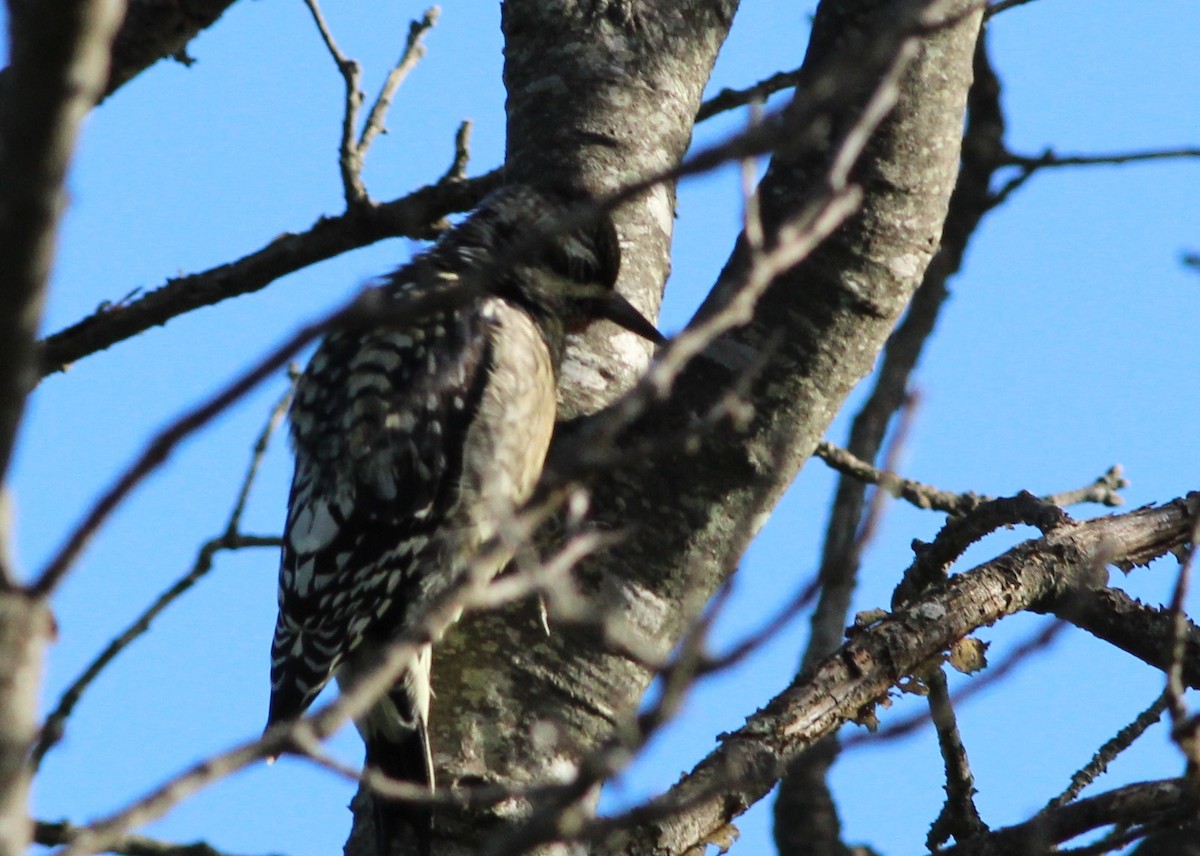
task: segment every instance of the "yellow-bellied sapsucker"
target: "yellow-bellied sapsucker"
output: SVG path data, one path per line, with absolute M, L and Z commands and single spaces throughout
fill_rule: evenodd
M 296 461 L 282 548 L 278 616 L 272 650 L 269 726 L 300 716 L 334 675 L 344 685 L 370 666 L 381 648 L 406 628 L 427 599 L 456 580 L 516 506 L 527 499 L 541 473 L 555 421 L 557 375 L 567 335 L 602 317 L 652 341 L 662 341 L 656 329 L 614 290 L 620 255 L 615 229 L 607 216 L 563 231 L 568 202 L 523 186 L 499 189 L 430 250 L 388 276 L 379 287 L 384 303 L 402 310 L 404 302 L 435 288 L 465 287 L 471 298 L 410 323 L 384 320 L 376 327 L 336 330 L 323 340 L 298 383 L 290 415 Z M 433 787 L 433 772 L 428 736 L 430 651 L 427 645 L 358 726 L 366 745 L 366 762 L 389 776 Z M 413 826 L 421 850 L 428 852 L 432 813 L 374 797 L 380 856 L 387 856 L 401 822 Z M 498 573 L 505 561 L 499 556 L 489 571 Z

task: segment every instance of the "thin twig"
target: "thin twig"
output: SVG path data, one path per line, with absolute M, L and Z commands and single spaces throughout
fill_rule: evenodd
M 357 62 L 349 58 L 341 51 L 320 9 L 319 0 L 304 0 L 310 10 L 322 39 L 344 82 L 344 103 L 341 136 L 339 147 L 339 167 L 347 210 L 352 211 L 369 204 L 369 198 L 361 175 L 363 164 L 362 152 L 355 141 L 355 129 L 358 123 L 358 113 L 365 97 L 360 87 L 361 77 L 361 68 Z
M 1130 723 L 1124 727 L 1112 738 L 1105 742 L 1085 766 L 1072 775 L 1070 783 L 1064 791 L 1049 801 L 1047 809 L 1057 808 L 1075 800 L 1080 792 L 1106 771 L 1111 762 L 1141 736 L 1144 732 L 1161 719 L 1162 714 L 1168 705 L 1168 696 L 1165 690 L 1144 710 Z
M 41 375 L 63 371 L 76 361 L 132 337 L 190 311 L 264 288 L 275 280 L 313 264 L 390 237 L 407 237 L 424 240 L 436 237 L 447 214 L 470 209 L 502 182 L 500 169 L 459 183 L 429 184 L 401 198 L 351 213 L 319 218 L 305 232 L 285 232 L 242 258 L 207 270 L 172 279 L 127 305 L 109 306 L 43 339 L 40 344 Z
M 1200 157 L 1200 148 L 1190 147 L 1172 149 L 1089 155 L 1070 155 L 1060 156 L 1049 150 L 1038 156 L 1028 156 L 1007 152 L 999 160 L 999 165 L 1014 166 L 1020 169 L 1019 174 L 1010 179 L 992 194 L 991 207 L 998 207 L 1038 172 L 1044 169 L 1080 166 L 1092 166 L 1115 165 L 1163 160 L 1188 159 Z
M 801 68 L 785 72 L 779 72 L 749 87 L 739 90 L 725 88 L 711 98 L 703 102 L 698 109 L 695 121 L 700 123 L 720 113 L 757 103 L 763 103 L 771 95 L 784 89 L 796 86 L 802 79 Z
M 229 856 L 208 843 L 200 841 L 185 844 L 163 841 L 138 835 L 127 835 L 115 840 L 108 849 L 108 852 L 122 856 Z M 34 842 L 42 846 L 53 847 L 70 844 L 77 831 L 77 827 L 67 822 L 34 821 Z
M 1189 159 L 1200 158 L 1200 147 L 1181 147 L 1172 149 L 1145 150 L 1119 153 L 1060 155 L 1049 149 L 1037 156 L 1027 156 L 1009 152 L 1002 162 L 1005 165 L 1015 166 L 1030 170 L 1075 166 L 1116 165 L 1162 160 Z
M 1200 522 L 1193 530 L 1190 543 L 1180 564 L 1169 610 L 1172 621 L 1172 641 L 1170 662 L 1168 667 L 1165 693 L 1173 724 L 1172 737 L 1186 758 L 1189 776 L 1195 780 L 1200 774 L 1200 722 L 1194 717 L 1189 717 L 1187 704 L 1184 696 L 1186 689 L 1183 676 L 1189 621 L 1186 611 L 1186 601 L 1190 580 L 1190 573 L 1196 550 L 1196 544 L 1200 536 Z
M 932 825 L 925 842 L 928 849 L 933 852 L 952 837 L 961 842 L 987 832 L 987 827 L 981 819 L 973 798 L 975 791 L 973 776 L 952 705 L 945 675 L 940 667 L 935 667 L 926 677 L 929 711 L 937 732 L 939 747 L 943 758 L 946 780 L 946 800 L 939 815 Z
M 845 449 L 827 441 L 821 441 L 813 453 L 834 470 L 878 487 L 891 495 L 904 500 L 919 508 L 945 512 L 957 516 L 970 512 L 995 498 L 970 492 L 957 493 L 899 476 L 887 469 L 879 469 L 860 459 Z M 1047 503 L 1061 507 L 1085 503 L 1096 503 L 1111 507 L 1120 506 L 1124 499 L 1116 492 L 1128 486 L 1120 467 L 1114 466 L 1087 486 L 1048 495 L 1042 498 Z
M 228 519 L 224 534 L 232 536 L 239 533 L 241 519 L 258 471 L 269 446 L 271 439 L 288 410 L 294 389 L 290 386 L 273 407 L 251 450 L 251 456 L 237 497 Z M 297 377 L 297 369 L 289 366 L 289 377 L 293 384 Z
M 811 580 L 798 589 L 797 593 L 769 620 L 760 628 L 731 646 L 723 654 L 705 657 L 698 670 L 698 674 L 706 675 L 731 668 L 762 647 L 777 635 L 804 609 L 811 604 L 820 591 L 820 584 L 818 580 Z
M 454 147 L 454 156 L 451 164 L 438 183 L 465 181 L 470 154 L 470 140 L 472 125 L 471 120 L 464 120 L 456 131 Z
M 432 6 L 426 10 L 422 18 L 411 22 L 405 48 L 400 58 L 388 74 L 377 98 L 371 108 L 356 147 L 359 158 L 364 159 L 375 137 L 385 130 L 386 115 L 396 91 L 411 71 L 424 56 L 426 50 L 422 42 L 426 33 L 435 26 L 440 14 L 440 7 Z
M 915 393 L 905 396 L 898 411 L 899 419 L 884 455 L 883 462 L 886 473 L 898 471 L 902 451 L 912 428 L 918 398 Z M 871 495 L 854 540 L 853 554 L 860 557 L 865 554 L 867 546 L 872 542 L 882 523 L 887 498 L 891 495 L 890 491 L 878 488 Z

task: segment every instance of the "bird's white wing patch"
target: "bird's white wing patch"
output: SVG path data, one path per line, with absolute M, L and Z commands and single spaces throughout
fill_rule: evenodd
M 321 499 L 310 497 L 307 502 L 302 503 L 291 523 L 288 534 L 289 544 L 297 554 L 310 554 L 321 550 L 330 545 L 339 532 L 340 525 L 331 512 L 329 503 Z

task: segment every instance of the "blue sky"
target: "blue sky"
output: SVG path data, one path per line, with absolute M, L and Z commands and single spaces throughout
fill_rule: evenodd
M 1130 508 L 1200 488 L 1196 341 L 1200 326 L 1200 275 L 1180 265 L 1181 252 L 1200 249 L 1196 216 L 1200 163 L 1194 162 L 1046 171 L 984 223 L 914 381 L 922 400 L 903 458 L 904 474 L 947 488 L 991 493 L 1048 492 L 1085 484 L 1115 462 L 1126 467 Z M 342 85 L 300 0 L 241 2 L 189 47 L 195 66 L 162 63 L 129 84 L 90 118 L 69 183 L 71 196 L 44 327 L 51 332 L 136 289 L 230 260 L 342 208 L 336 160 Z M 293 330 L 409 256 L 419 245 L 394 239 L 302 271 L 252 295 L 191 314 L 45 380 L 32 399 L 14 472 L 20 564 L 32 572 L 155 429 Z M 79 822 L 119 807 L 169 774 L 260 729 L 266 711 L 268 647 L 274 620 L 276 556 L 264 550 L 221 555 L 212 574 L 109 669 L 84 698 L 35 784 L 35 815 Z M 1040 0 L 997 17 L 992 42 L 1015 151 L 1089 153 L 1200 144 L 1200 67 L 1194 51 L 1200 8 L 1188 1 Z M 285 386 L 280 378 L 191 441 L 135 495 L 91 547 L 54 601 L 61 639 L 50 652 L 45 695 L 47 707 L 99 648 L 192 563 L 198 544 L 220 532 L 266 410 Z M 1160 676 L 1076 631 L 959 711 L 986 822 L 1018 822 L 1065 786 L 1071 773 L 1161 690 Z M 458 122 L 473 119 L 471 175 L 501 163 L 504 131 L 498 4 L 450 3 L 428 39 L 429 53 L 397 95 L 388 130 L 369 155 L 365 178 L 374 199 L 391 199 L 444 173 Z M 146 832 L 178 841 L 202 838 L 233 853 L 324 854 L 341 848 L 352 785 L 286 759 L 271 769 L 256 767 L 194 798 Z M 833 779 L 850 840 L 867 840 L 889 853 L 916 853 L 941 803 L 940 761 L 931 732 L 851 753 L 836 766 Z M 803 647 L 806 621 L 799 621 L 740 669 L 699 686 L 683 715 L 610 791 L 608 805 L 620 806 L 667 786 L 712 748 L 715 734 L 733 728 L 788 682 Z M 746 558 L 716 640 L 725 645 L 758 626 L 814 571 L 833 481 L 821 463 L 807 467 Z M 737 234 L 739 178 L 729 168 L 682 186 L 672 275 L 661 327 L 678 331 L 712 282 Z M 709 90 L 747 85 L 802 59 L 811 5 L 746 0 Z M 324 10 L 345 52 L 361 61 L 372 97 L 421 5 L 328 1 Z M 931 538 L 942 516 L 892 505 L 879 538 L 866 555 L 856 610 L 885 605 L 915 537 Z M 246 512 L 245 531 L 270 535 L 280 529 L 290 469 L 286 445 L 277 437 Z M 1178 774 L 1182 761 L 1158 725 L 1099 786 Z M 1175 566 L 1165 561 L 1122 582 L 1151 604 L 1168 599 Z M 983 632 L 996 660 L 1045 621 L 1022 615 Z M 766 801 L 742 819 L 740 853 L 768 852 L 769 812 Z M 696 140 L 709 143 L 740 127 L 745 117 L 730 115 L 703 125 Z M 983 561 L 1029 533 L 994 535 L 967 558 Z M 348 730 L 333 743 L 339 757 L 358 761 L 358 739 Z M 885 724 L 919 704 L 903 698 L 882 716 Z M 829 435 L 844 440 L 844 417 Z

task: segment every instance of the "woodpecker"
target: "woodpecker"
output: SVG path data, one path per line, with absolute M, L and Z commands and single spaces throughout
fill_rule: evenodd
M 373 664 L 381 648 L 407 628 L 430 597 L 462 576 L 481 547 L 496 534 L 503 519 L 529 496 L 543 468 L 556 415 L 556 384 L 567 335 L 603 318 L 657 344 L 663 339 L 654 326 L 614 290 L 621 256 L 615 227 L 607 216 L 571 221 L 570 201 L 523 186 L 510 186 L 492 193 L 464 222 L 376 286 L 383 303 L 398 310 L 375 327 L 336 329 L 321 342 L 296 386 L 290 417 L 295 466 L 282 546 L 277 619 L 271 655 L 271 696 L 267 727 L 299 717 L 333 676 L 344 689 Z M 356 725 L 366 745 L 366 763 L 391 777 L 433 788 L 433 768 L 428 734 L 431 652 L 426 644 L 383 698 Z M 420 852 L 429 853 L 433 813 L 374 796 L 378 856 L 389 854 L 404 823 L 413 829 Z M 468 297 L 449 308 L 402 322 L 404 304 L 440 288 L 461 288 Z M 497 556 L 485 572 L 496 574 L 511 557 Z

